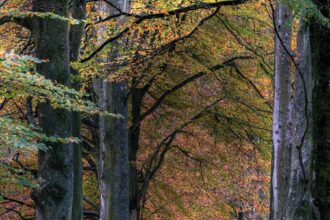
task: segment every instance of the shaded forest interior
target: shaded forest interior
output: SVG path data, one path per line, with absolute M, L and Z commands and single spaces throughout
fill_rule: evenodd
M 203 220 L 263 220 L 330 220 L 330 0 L 103 0 L 0 0 L 0 219 L 77 220 L 87 219 L 114 220 L 184 219 Z

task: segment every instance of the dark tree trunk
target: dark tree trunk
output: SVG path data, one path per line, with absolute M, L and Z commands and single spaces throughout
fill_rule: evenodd
M 111 116 L 101 116 L 99 120 L 100 161 L 100 172 L 99 177 L 101 196 L 101 205 L 100 218 L 106 220 L 125 220 L 129 219 L 128 166 L 128 140 L 127 117 L 127 82 L 116 83 L 114 87 L 111 82 L 108 82 L 102 79 L 100 79 L 95 81 L 94 86 L 99 96 L 99 103 L 102 110 L 107 110 L 113 113 L 120 114 L 122 118 L 115 118 Z
M 138 170 L 136 164 L 137 158 L 137 154 L 139 147 L 140 132 L 141 118 L 140 120 L 141 113 L 142 93 L 142 89 L 133 87 L 131 91 L 131 96 L 132 110 L 131 108 L 132 116 L 132 125 L 130 129 L 130 135 L 129 158 L 129 181 L 130 203 L 130 220 L 138 220 L 140 215 L 139 196 L 139 190 L 138 181 L 139 183 L 138 174 Z M 134 84 L 134 80 L 133 82 L 132 84 Z
M 83 186 L 82 153 L 81 145 L 78 143 L 73 145 L 73 193 L 72 216 L 72 220 L 81 220 L 83 217 Z M 78 25 L 74 25 L 70 27 L 70 61 L 77 61 L 79 60 L 81 41 L 83 36 L 85 24 L 82 22 Z M 86 17 L 86 0 L 73 0 L 71 8 L 71 16 L 75 19 L 84 20 Z M 81 121 L 81 117 L 79 112 L 73 112 L 73 123 L 72 128 L 74 137 L 81 138 L 80 133 Z M 73 82 L 73 87 L 78 90 L 80 89 L 80 85 L 79 81 L 75 81 L 77 82 Z M 79 78 L 79 72 L 71 67 L 71 73 Z
M 128 116 L 127 100 L 128 92 L 128 84 L 127 80 L 122 80 L 118 82 L 111 82 L 102 77 L 94 80 L 94 88 L 98 96 L 98 101 L 101 109 L 117 114 L 121 114 L 121 118 L 115 118 L 111 116 L 103 115 L 99 117 L 99 140 L 100 146 L 99 171 L 99 179 L 101 198 L 100 218 L 103 220 L 129 220 L 129 168 L 128 159 L 129 155 Z M 120 49 L 121 45 L 120 42 L 114 42 L 111 47 L 111 51 L 106 61 L 110 61 L 121 55 Z M 110 0 L 111 3 L 123 11 L 128 11 L 129 5 L 129 1 L 125 0 Z M 114 14 L 119 12 L 103 1 L 100 5 L 100 10 L 105 14 Z M 118 68 L 109 65 L 109 72 L 115 72 Z M 106 30 L 106 27 L 99 26 L 100 30 Z
M 56 220 L 71 219 L 72 211 L 73 180 L 72 163 L 72 144 L 54 143 L 46 143 L 52 148 L 47 151 L 39 151 L 39 188 L 34 190 L 33 197 L 36 203 L 37 213 L 37 219 L 42 219 L 47 220 L 52 219 Z M 69 46 L 69 22 L 64 20 L 38 17 L 34 19 L 32 26 L 32 31 L 36 44 L 36 57 L 48 61 L 37 65 L 37 71 L 47 78 L 68 86 L 70 85 Z M 44 103 L 39 105 L 39 125 L 48 136 L 70 137 L 72 134 L 72 114 L 65 110 L 56 110 L 51 107 L 49 103 Z M 68 1 L 64 0 L 33 0 L 33 7 L 34 11 L 43 12 L 53 12 L 61 16 L 68 17 Z

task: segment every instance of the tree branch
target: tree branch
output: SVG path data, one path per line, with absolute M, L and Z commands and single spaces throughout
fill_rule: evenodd
M 172 88 L 173 89 L 168 90 L 160 96 L 154 104 L 145 112 L 141 115 L 140 119 L 142 122 L 142 120 L 153 112 L 161 105 L 165 98 L 182 88 L 188 84 L 201 77 L 207 74 L 205 73 L 207 72 L 200 72 L 198 73 L 193 75 Z M 240 60 L 251 59 L 254 57 L 252 56 L 237 56 L 229 59 L 222 63 L 209 68 L 209 71 L 216 71 L 221 69 L 227 66 L 231 66 L 235 60 Z
M 220 98 L 215 101 L 207 106 L 189 120 L 177 128 L 164 138 L 156 147 L 154 152 L 149 158 L 144 166 L 146 171 L 146 176 L 145 176 L 141 190 L 141 194 L 139 195 L 139 199 L 143 198 L 150 182 L 160 168 L 165 158 L 166 153 L 170 150 L 172 142 L 174 141 L 178 133 L 182 132 L 182 130 L 203 116 L 207 111 L 213 107 L 222 100 L 224 98 Z M 157 156 L 159 153 L 159 158 L 157 162 Z M 165 146 L 163 150 L 161 151 L 162 146 Z M 157 164 L 153 166 L 154 162 L 155 163 Z
M 0 194 L 0 195 L 4 200 L 8 200 L 7 201 L 16 203 L 22 206 L 27 206 L 25 207 L 34 208 L 32 209 L 36 208 L 32 205 L 26 203 L 22 201 L 16 199 L 10 198 L 2 194 Z
M 10 15 L 7 15 L 0 17 L 0 25 L 1 25 L 12 22 L 22 26 L 23 27 L 28 28 L 26 29 L 30 29 L 30 25 L 29 23 L 31 18 L 27 18 L 17 17 Z
M 249 0 L 234 0 L 232 1 L 225 1 L 213 3 L 202 3 L 196 4 L 164 13 L 160 13 L 143 15 L 136 15 L 120 11 L 120 13 L 116 15 L 112 15 L 96 23 L 98 23 L 103 22 L 121 15 L 129 16 L 137 18 L 137 19 L 131 26 L 135 26 L 141 23 L 145 20 L 155 19 L 162 18 L 179 14 L 200 9 L 209 9 L 216 8 L 216 12 L 218 12 L 222 6 L 230 6 L 242 4 L 248 1 Z M 107 40 L 88 56 L 80 61 L 82 63 L 86 62 L 90 60 L 98 53 L 102 50 L 109 44 L 120 38 L 130 30 L 130 27 L 127 27 L 113 37 L 112 37 Z M 186 36 L 182 38 L 177 39 L 174 43 L 177 41 L 190 37 L 197 29 L 197 27 L 204 23 L 204 22 L 207 19 L 203 18 L 191 33 Z
M 224 6 L 232 6 L 242 4 L 246 2 L 247 2 L 247 0 L 243 0 L 223 1 L 211 3 L 198 3 L 185 7 L 180 8 L 166 12 L 162 13 L 142 14 L 134 14 L 125 12 L 121 10 L 113 4 L 111 2 L 104 0 L 119 12 L 117 13 L 119 14 L 112 15 L 97 22 L 98 23 L 110 20 L 110 19 L 115 18 L 121 16 L 133 17 L 139 19 L 146 20 L 164 18 L 170 16 L 176 15 L 192 11 L 203 9 L 207 9 L 218 8 Z

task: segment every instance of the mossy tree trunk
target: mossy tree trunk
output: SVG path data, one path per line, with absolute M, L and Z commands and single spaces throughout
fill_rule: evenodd
M 114 82 L 109 79 L 105 76 L 94 80 L 94 88 L 98 96 L 98 101 L 101 109 L 117 114 L 121 115 L 120 119 L 111 116 L 103 115 L 99 117 L 99 141 L 100 145 L 99 172 L 99 179 L 101 198 L 100 219 L 105 220 L 129 220 L 129 165 L 128 163 L 129 151 L 128 116 L 127 98 L 128 94 L 128 83 L 125 79 Z M 108 56 L 104 61 L 111 61 L 121 55 L 121 42 L 113 42 Z M 118 11 L 105 2 L 100 2 L 100 9 L 103 15 L 116 14 Z M 111 3 L 123 11 L 128 11 L 129 5 L 129 0 L 110 0 Z M 118 67 L 110 65 L 108 65 L 109 74 L 117 71 Z M 106 31 L 108 28 L 101 25 L 99 31 Z M 98 40 L 103 41 L 103 39 Z
M 99 96 L 99 103 L 102 110 L 107 110 L 122 116 L 121 118 L 115 118 L 111 116 L 101 116 L 99 120 L 100 160 L 99 159 L 100 167 L 100 188 L 101 196 L 100 219 L 109 220 L 125 220 L 129 218 L 129 206 L 128 177 L 128 140 L 127 117 L 127 110 L 126 101 L 127 93 L 126 82 L 119 83 L 114 87 L 111 82 L 108 82 L 103 79 L 94 80 L 94 85 Z
M 73 180 L 72 159 L 72 144 L 54 143 L 47 143 L 52 149 L 39 152 L 39 188 L 34 190 L 33 197 L 36 203 L 37 213 L 37 219 L 47 220 L 51 219 L 58 220 L 71 219 L 72 213 Z M 36 17 L 33 21 L 31 29 L 36 43 L 36 56 L 41 59 L 48 61 L 37 65 L 37 71 L 49 79 L 68 86 L 70 85 L 69 46 L 69 22 L 64 20 L 41 17 Z M 53 109 L 49 103 L 43 103 L 38 106 L 38 111 L 39 125 L 48 136 L 70 137 L 72 134 L 72 113 L 65 110 L 59 110 Z M 33 10 L 39 12 L 52 12 L 61 16 L 68 17 L 68 0 L 33 0 Z
M 81 145 L 78 143 L 73 145 L 73 193 L 72 216 L 72 220 L 81 220 L 83 217 L 83 187 L 82 153 Z M 73 62 L 78 61 L 79 59 L 81 43 L 84 31 L 85 24 L 81 20 L 85 20 L 86 16 L 86 0 L 73 0 L 71 6 L 70 11 L 72 18 L 80 20 L 82 22 L 78 25 L 71 25 L 70 30 L 70 38 L 69 36 L 70 44 L 70 61 Z M 73 123 L 72 128 L 74 137 L 81 138 L 80 132 L 81 122 L 81 117 L 79 112 L 73 112 Z M 76 80 L 72 85 L 75 89 L 80 90 L 79 76 L 79 72 L 71 67 L 71 73 L 75 76 Z
M 292 101 L 292 131 L 290 139 L 291 152 L 290 183 L 288 186 L 288 204 L 285 215 L 287 219 L 298 219 L 296 220 L 310 219 L 312 211 L 312 200 L 309 180 L 312 176 L 311 163 L 312 162 L 311 158 L 313 146 L 312 135 L 313 126 L 312 109 L 312 100 L 313 80 L 311 68 L 310 28 L 305 22 L 305 18 L 302 14 L 300 21 L 300 25 L 297 37 L 297 52 L 299 55 L 296 60 L 296 66 L 294 82 L 294 95 Z

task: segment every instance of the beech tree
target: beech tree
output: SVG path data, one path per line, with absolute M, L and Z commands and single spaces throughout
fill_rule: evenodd
M 70 62 L 79 61 L 80 57 L 82 39 L 83 37 L 85 24 L 84 20 L 86 19 L 86 0 L 73 0 L 71 3 L 70 13 L 73 19 L 77 19 L 80 23 L 76 25 L 71 25 L 70 28 L 69 38 L 70 46 Z M 82 149 L 80 143 L 76 143 L 73 147 L 73 156 L 72 160 L 73 172 L 73 194 L 72 217 L 73 220 L 79 220 L 83 218 L 83 178 Z M 73 120 L 72 125 L 72 136 L 76 137 L 81 139 L 81 116 L 80 112 L 73 112 L 72 119 Z M 81 86 L 79 82 L 75 82 L 72 86 L 79 91 Z M 79 72 L 72 68 L 70 69 L 72 74 L 79 78 Z
M 273 164 L 272 187 L 272 193 L 273 201 L 272 206 L 274 219 L 284 219 L 280 216 L 285 212 L 288 191 L 287 187 L 289 178 L 288 176 L 290 164 L 289 135 L 288 137 L 290 119 L 289 116 L 290 113 L 289 104 L 291 96 L 291 70 L 289 56 L 291 45 L 291 28 L 289 22 L 291 22 L 291 11 L 285 3 L 279 3 L 276 8 L 275 17 L 275 23 L 278 36 L 275 36 L 275 74 L 274 72 L 275 78 L 274 106 L 273 125 Z
M 275 72 L 275 90 L 286 94 L 284 99 L 276 98 L 277 92 L 275 94 L 275 114 L 282 115 L 282 119 L 274 116 L 274 131 L 273 135 L 274 147 L 273 183 L 272 188 L 273 193 L 271 219 L 329 219 L 329 212 L 328 193 L 323 187 L 330 182 L 326 175 L 329 165 L 327 149 L 328 144 L 324 142 L 327 138 L 326 131 L 328 129 L 327 118 L 325 109 L 329 107 L 329 101 L 324 99 L 327 95 L 325 84 L 328 79 L 326 53 L 328 42 L 322 41 L 329 33 L 328 25 L 329 13 L 329 4 L 325 2 L 308 1 L 300 13 L 301 18 L 297 38 L 297 51 L 295 56 L 291 51 L 290 41 L 282 30 L 284 21 L 291 23 L 290 16 L 275 15 L 275 34 L 278 44 L 282 47 L 281 51 L 277 50 L 276 60 L 285 57 L 285 63 L 276 62 L 284 69 L 278 68 Z M 294 90 L 288 89 L 291 76 L 288 62 L 292 63 L 295 70 L 294 85 Z M 281 2 L 277 8 L 285 8 L 288 15 L 292 9 L 296 7 L 296 2 L 290 3 Z M 287 78 L 281 83 L 280 78 Z M 287 31 L 290 31 L 291 27 L 287 26 Z M 277 138 L 282 134 L 281 141 Z M 276 106 L 282 107 L 276 110 Z
M 49 1 L 37 0 L 32 2 L 32 14 L 29 16 L 23 16 L 18 18 L 13 15 L 6 16 L 10 19 L 6 22 L 13 21 L 29 29 L 33 37 L 35 44 L 35 53 L 38 59 L 47 61 L 37 63 L 37 71 L 46 78 L 66 86 L 71 86 L 70 77 L 70 57 L 73 61 L 78 59 L 80 41 L 79 32 L 84 27 L 81 23 L 76 30 L 71 29 L 71 34 L 75 36 L 70 39 L 69 1 Z M 32 195 L 37 207 L 37 219 L 82 219 L 82 191 L 81 184 L 82 180 L 81 169 L 81 156 L 78 143 L 62 142 L 47 142 L 48 150 L 39 150 L 39 166 L 38 170 L 39 186 L 35 188 Z M 48 100 L 38 105 L 38 124 L 46 135 L 67 138 L 74 136 L 79 137 L 79 115 L 71 111 L 55 109 Z M 74 2 L 75 6 L 73 10 L 72 14 L 78 18 L 83 18 L 85 4 L 83 2 Z M 5 21 L 7 17 L 1 17 Z
M 34 190 L 33 197 L 36 202 L 37 208 L 37 219 L 71 219 L 72 211 L 73 183 L 73 177 L 72 156 L 73 158 L 72 144 L 61 144 L 50 144 L 51 148 L 47 151 L 39 151 L 39 161 L 38 176 L 40 180 L 40 187 Z M 40 59 L 48 59 L 48 63 L 42 63 L 37 65 L 37 71 L 48 78 L 66 85 L 70 84 L 70 65 L 69 26 L 69 21 L 65 21 L 57 19 L 41 18 L 36 17 L 31 22 L 31 31 L 35 40 L 36 46 L 36 56 Z M 54 135 L 62 137 L 70 137 L 72 134 L 72 113 L 64 110 L 54 110 L 49 103 L 45 103 L 38 106 L 39 116 L 39 125 L 47 135 Z M 38 12 L 53 12 L 57 15 L 67 17 L 69 13 L 68 1 L 59 1 L 37 0 L 32 2 L 33 11 Z
M 100 154 L 99 163 L 99 175 L 101 199 L 100 214 L 100 219 L 113 220 L 124 220 L 129 219 L 129 174 L 128 155 L 129 151 L 128 140 L 128 110 L 127 105 L 128 87 L 128 83 L 126 79 L 115 82 L 108 79 L 112 72 L 116 70 L 116 66 L 108 65 L 105 73 L 106 75 L 94 80 L 94 88 L 97 94 L 100 109 L 114 113 L 119 115 L 118 119 L 111 116 L 99 116 L 99 150 Z M 120 1 L 100 2 L 99 9 L 103 15 L 115 15 L 119 10 L 128 13 L 129 7 L 129 1 L 124 0 Z M 120 56 L 120 50 L 121 42 L 114 42 L 112 47 L 104 61 L 110 62 L 118 56 Z M 102 36 L 102 31 L 108 31 L 106 26 L 101 25 L 98 31 Z M 100 45 L 104 40 L 100 37 Z

